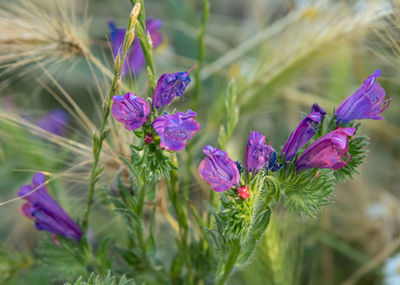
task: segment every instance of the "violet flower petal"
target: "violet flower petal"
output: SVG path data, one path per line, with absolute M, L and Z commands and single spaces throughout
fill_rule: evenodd
M 348 153 L 348 136 L 352 136 L 355 132 L 355 128 L 339 128 L 322 137 L 313 143 L 306 149 L 295 163 L 297 172 L 310 168 L 328 168 L 336 170 L 345 167 L 352 157 Z
M 312 107 L 310 115 L 306 116 L 300 123 L 296 129 L 292 132 L 285 144 L 282 150 L 282 154 L 285 154 L 286 161 L 289 161 L 293 159 L 297 153 L 299 149 L 306 145 L 308 142 L 314 135 L 316 133 L 323 118 L 326 113 L 323 108 L 322 108 L 315 103 Z
M 78 226 L 65 212 L 61 207 L 48 193 L 45 183 L 46 179 L 44 173 L 38 172 L 33 177 L 31 185 L 22 185 L 17 195 L 26 201 L 21 208 L 21 212 L 27 217 L 35 221 L 35 228 L 38 230 L 44 230 L 53 234 L 57 234 L 69 238 L 73 239 L 78 242 L 79 242 L 82 236 L 82 232 Z
M 162 75 L 159 79 L 156 86 L 153 96 L 152 103 L 153 107 L 159 109 L 170 104 L 175 97 L 180 97 L 182 98 L 186 88 L 191 81 L 191 78 L 189 72 L 177 72 L 175 73 L 167 73 Z
M 209 183 L 212 189 L 217 192 L 222 192 L 228 190 L 234 186 L 232 185 L 238 185 L 240 177 L 238 169 L 236 163 L 229 158 L 226 152 L 213 147 L 210 145 L 208 145 L 203 148 L 203 153 L 207 156 L 201 163 L 198 169 L 199 174 L 202 179 Z
M 66 133 L 65 132 L 69 121 L 69 116 L 67 112 L 61 109 L 54 109 L 50 111 L 47 114 L 39 120 L 37 122 L 37 126 L 38 126 L 43 129 L 56 135 L 61 136 Z
M 143 99 L 130 92 L 129 92 L 124 95 L 113 96 L 113 102 L 111 110 L 113 115 L 115 119 L 124 125 L 127 130 L 130 131 L 140 128 L 146 121 L 150 113 L 150 107 L 148 103 Z
M 153 127 L 161 139 L 160 147 L 164 148 L 169 151 L 179 151 L 184 149 L 187 143 L 193 136 L 201 127 L 199 123 L 195 121 L 196 113 L 189 109 L 187 113 L 179 112 L 175 114 L 168 115 L 168 114 L 157 117 L 153 122 Z
M 271 146 L 265 145 L 265 136 L 258 132 L 254 131 L 250 133 L 246 149 L 246 157 L 245 161 L 247 170 L 249 172 L 255 173 L 262 169 L 266 163 L 269 159 L 274 150 Z
M 385 90 L 376 81 L 376 77 L 381 76 L 381 72 L 378 68 L 372 75 L 368 76 L 360 88 L 352 95 L 346 98 L 338 107 L 336 111 L 337 117 L 337 123 L 346 123 L 356 119 L 364 119 L 383 120 L 381 113 L 388 108 L 391 100 L 391 98 L 384 100 L 385 96 Z

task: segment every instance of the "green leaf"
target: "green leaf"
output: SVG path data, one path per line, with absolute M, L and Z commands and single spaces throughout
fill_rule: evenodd
M 47 232 L 42 240 L 37 251 L 40 257 L 39 260 L 39 264 L 45 269 L 48 274 L 58 280 L 69 280 L 86 274 L 86 268 L 89 263 L 87 259 L 88 255 L 89 255 L 84 248 L 74 241 L 60 236 L 57 237 L 61 246 L 57 246 Z
M 343 182 L 351 178 L 355 175 L 359 173 L 357 169 L 361 164 L 363 164 L 368 151 L 366 148 L 369 142 L 369 138 L 363 136 L 361 137 L 354 137 L 349 140 L 349 146 L 348 151 L 351 155 L 351 159 L 345 167 L 339 169 L 334 172 L 338 182 Z
M 328 169 L 316 169 L 303 171 L 297 174 L 295 166 L 292 162 L 287 162 L 287 167 L 278 174 L 280 183 L 285 195 L 285 207 L 288 207 L 292 211 L 296 212 L 300 216 L 304 214 L 315 218 L 317 213 L 321 210 L 322 206 L 330 204 L 330 199 L 336 180 L 332 170 Z
M 112 263 L 112 258 L 110 258 L 109 252 L 109 248 L 114 241 L 114 238 L 110 236 L 109 236 L 105 238 L 104 238 L 100 244 L 98 249 L 97 252 L 96 257 L 98 261 L 102 268 L 107 269 L 108 269 L 111 267 Z

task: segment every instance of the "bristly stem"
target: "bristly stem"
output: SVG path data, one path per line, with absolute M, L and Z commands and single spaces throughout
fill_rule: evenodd
M 210 0 L 202 0 L 202 16 L 201 23 L 199 31 L 198 40 L 198 67 L 195 72 L 195 88 L 192 100 L 192 109 L 196 109 L 199 99 L 201 91 L 201 82 L 200 73 L 202 69 L 205 53 L 204 39 L 209 13 L 210 6 L 209 1 Z
M 133 8 L 131 12 L 127 30 L 122 47 L 122 53 L 118 53 L 114 62 L 114 75 L 108 96 L 103 104 L 102 115 L 102 123 L 98 134 L 93 134 L 93 143 L 92 147 L 93 151 L 93 165 L 89 180 L 89 190 L 86 208 L 83 216 L 82 223 L 84 230 L 87 230 L 90 210 L 93 203 L 94 190 L 96 183 L 99 179 L 103 169 L 98 167 L 100 156 L 102 149 L 103 143 L 109 132 L 109 125 L 107 124 L 110 113 L 112 102 L 112 97 L 118 93 L 121 82 L 120 74 L 125 58 L 127 52 L 133 41 L 135 34 L 135 26 L 142 6 L 138 3 Z
M 239 255 L 241 250 L 240 241 L 236 240 L 231 243 L 231 245 L 229 249 L 229 255 L 227 260 L 224 264 L 222 260 L 221 260 L 217 271 L 215 284 L 218 285 L 223 285 L 227 281 L 230 276 L 232 272 L 237 259 Z M 221 259 L 223 259 L 224 257 L 222 254 Z

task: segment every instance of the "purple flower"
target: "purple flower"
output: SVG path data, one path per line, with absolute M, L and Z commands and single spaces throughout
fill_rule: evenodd
M 128 51 L 121 72 L 122 76 L 129 74 L 131 70 L 137 75 L 141 70 L 145 64 L 145 58 L 138 39 L 136 36 L 131 47 Z M 114 22 L 110 20 L 109 24 L 110 32 L 110 41 L 114 57 L 120 52 L 122 52 L 122 45 L 125 37 L 126 29 L 116 28 Z M 149 32 L 152 42 L 154 48 L 160 45 L 163 40 L 163 38 L 159 30 L 163 24 L 161 20 L 155 19 L 146 19 L 146 29 L 148 34 Z
M 265 145 L 265 136 L 258 132 L 254 131 L 250 133 L 247 145 L 246 152 L 246 157 L 245 161 L 247 170 L 249 172 L 255 173 L 262 169 L 266 163 L 269 159 L 274 150 L 271 145 Z
M 337 117 L 337 123 L 341 122 L 344 123 L 357 119 L 365 119 L 382 120 L 383 118 L 380 114 L 389 107 L 391 98 L 384 100 L 385 96 L 385 90 L 376 81 L 376 77 L 381 76 L 381 72 L 378 68 L 372 75 L 368 76 L 360 88 L 352 95 L 346 98 L 338 107 L 336 111 Z
M 338 128 L 335 130 L 330 132 L 313 143 L 306 149 L 295 163 L 297 172 L 310 168 L 328 168 L 336 170 L 346 166 L 351 159 L 351 156 L 348 152 L 348 136 L 352 136 L 355 132 L 355 128 Z
M 236 163 L 229 158 L 226 152 L 213 147 L 210 145 L 208 145 L 203 148 L 203 153 L 207 156 L 201 163 L 198 169 L 201 178 L 210 184 L 211 188 L 217 192 L 222 192 L 228 190 L 234 186 L 239 184 L 240 176 Z
M 285 159 L 288 161 L 292 160 L 297 153 L 299 149 L 306 145 L 308 141 L 312 138 L 317 131 L 322 120 L 322 119 L 326 113 L 322 108 L 315 103 L 312 107 L 310 114 L 303 119 L 295 130 L 291 134 L 284 146 L 282 150 L 282 154 L 285 154 Z
M 168 73 L 164 74 L 160 77 L 158 81 L 153 95 L 152 104 L 155 108 L 159 109 L 171 103 L 173 99 L 177 96 L 182 98 L 184 93 L 187 86 L 191 81 L 190 75 L 188 70 L 188 72 L 184 72 Z
M 186 114 L 181 112 L 174 114 L 169 115 L 167 114 L 157 117 L 153 122 L 153 127 L 161 139 L 160 147 L 164 148 L 168 151 L 179 151 L 185 148 L 187 141 L 193 137 L 193 136 L 201 127 L 199 123 L 195 121 L 194 117 L 196 116 L 196 113 L 189 109 Z
M 54 199 L 48 194 L 46 184 L 45 186 L 46 179 L 44 173 L 38 172 L 33 176 L 31 185 L 27 185 L 21 186 L 19 191 L 18 196 L 27 201 L 20 210 L 27 217 L 35 221 L 35 228 L 38 230 L 42 230 L 69 238 L 73 239 L 78 242 L 79 242 L 82 236 L 82 232 L 76 223 L 71 219 Z
M 124 95 L 114 96 L 111 110 L 113 115 L 116 120 L 124 124 L 125 128 L 129 131 L 131 131 L 141 127 L 145 123 L 150 112 L 150 107 L 148 103 L 143 99 L 130 92 L 129 92 Z
M 47 114 L 39 120 L 37 122 L 37 126 L 38 126 L 43 129 L 56 135 L 61 136 L 65 133 L 67 125 L 69 120 L 69 116 L 67 112 L 61 109 L 54 109 L 50 111 Z

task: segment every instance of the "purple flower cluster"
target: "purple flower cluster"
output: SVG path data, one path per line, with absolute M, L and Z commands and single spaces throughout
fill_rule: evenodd
M 121 75 L 128 75 L 132 71 L 137 75 L 141 70 L 145 64 L 145 58 L 138 39 L 136 36 L 131 47 L 128 51 L 126 58 L 121 71 Z M 118 28 L 116 27 L 114 22 L 110 20 L 109 24 L 110 32 L 110 41 L 114 57 L 115 56 L 122 51 L 122 45 L 125 37 L 126 29 Z M 152 42 L 154 48 L 158 47 L 163 41 L 163 37 L 159 30 L 162 26 L 162 21 L 157 19 L 148 19 L 146 22 L 146 29 L 151 38 Z
M 44 174 L 39 172 L 33 176 L 31 185 L 22 185 L 17 195 L 27 201 L 23 205 L 20 210 L 26 217 L 35 221 L 35 228 L 38 230 L 43 230 L 53 234 L 62 236 L 73 239 L 78 243 L 83 235 L 79 227 L 65 212 L 61 207 L 48 193 L 46 185 L 46 178 Z
M 345 128 L 339 127 L 321 137 L 309 145 L 294 162 L 297 172 L 312 168 L 327 168 L 335 170 L 345 167 L 353 156 L 348 152 L 349 146 L 349 141 L 356 131 L 353 127 Z M 356 119 L 383 119 L 380 114 L 389 106 L 391 98 L 384 100 L 385 91 L 376 81 L 376 77 L 382 75 L 378 69 L 374 74 L 368 77 L 356 92 L 341 103 L 336 111 L 337 123 L 347 123 Z M 247 186 L 239 185 L 238 174 L 242 168 L 240 161 L 236 165 L 224 151 L 207 146 L 203 150 L 207 157 L 200 163 L 199 172 L 201 178 L 210 184 L 212 189 L 218 192 L 225 191 L 237 185 L 240 197 L 247 197 L 247 193 L 243 192 Z M 326 113 L 319 105 L 315 104 L 311 108 L 310 114 L 305 117 L 291 134 L 282 149 L 281 156 L 285 156 L 285 161 L 293 161 L 300 149 L 307 145 L 319 129 Z M 248 173 L 256 174 L 262 169 L 274 172 L 280 170 L 284 165 L 276 163 L 277 155 L 271 145 L 265 145 L 265 136 L 258 132 L 252 131 L 247 142 L 245 165 Z
M 208 145 L 203 148 L 203 153 L 207 156 L 201 163 L 198 170 L 201 178 L 210 184 L 211 188 L 217 192 L 222 192 L 230 189 L 234 186 L 240 186 L 239 183 L 240 173 L 242 169 L 239 167 L 240 163 L 233 162 L 228 156 L 226 152 Z M 255 174 L 265 167 L 267 169 L 274 171 L 282 168 L 275 163 L 276 153 L 271 145 L 265 145 L 265 136 L 258 132 L 251 132 L 247 143 L 245 164 L 246 166 L 247 172 Z M 246 199 L 250 194 L 247 186 L 244 186 L 238 189 L 239 197 Z
M 179 112 L 175 114 L 164 114 L 155 118 L 148 119 L 152 109 L 155 116 L 157 115 L 156 109 L 160 109 L 170 104 L 175 97 L 182 97 L 185 90 L 191 79 L 189 74 L 190 70 L 186 72 L 179 72 L 162 75 L 158 81 L 157 85 L 154 92 L 151 106 L 147 101 L 130 92 L 124 95 L 114 96 L 111 110 L 113 115 L 116 120 L 123 124 L 128 131 L 132 131 L 141 127 L 145 124 L 152 127 L 155 133 L 159 136 L 161 141 L 160 146 L 168 151 L 179 151 L 184 149 L 187 143 L 200 128 L 200 124 L 195 121 L 196 113 L 189 109 L 187 113 Z M 152 143 L 154 134 L 146 132 L 144 140 L 146 144 Z

